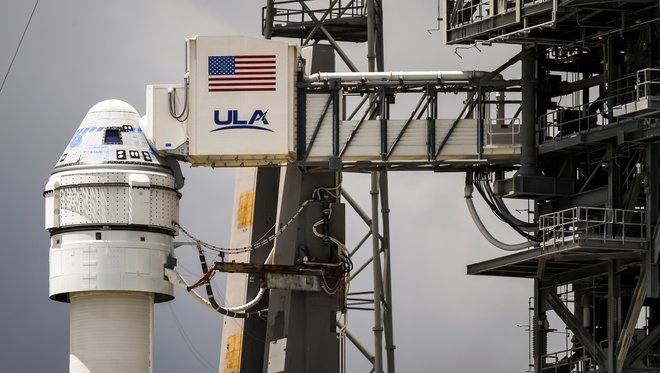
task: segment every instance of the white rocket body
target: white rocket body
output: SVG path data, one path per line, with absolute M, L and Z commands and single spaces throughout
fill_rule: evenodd
M 46 211 L 46 228 L 51 233 L 49 295 L 51 299 L 70 303 L 70 372 L 108 373 L 113 372 L 152 372 L 153 303 L 174 299 L 172 285 L 164 278 L 164 266 L 173 264 L 173 236 L 177 233 L 172 221 L 177 221 L 180 195 L 177 190 L 183 185 L 177 162 L 166 162 L 153 152 L 139 126 L 140 118 L 135 109 L 122 101 L 108 100 L 95 105 L 87 114 L 52 172 L 45 189 Z

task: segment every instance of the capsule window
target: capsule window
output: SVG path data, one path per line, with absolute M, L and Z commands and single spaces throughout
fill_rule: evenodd
M 120 130 L 119 128 L 106 128 L 104 135 L 104 144 L 116 145 L 120 145 L 122 144 L 122 140 Z

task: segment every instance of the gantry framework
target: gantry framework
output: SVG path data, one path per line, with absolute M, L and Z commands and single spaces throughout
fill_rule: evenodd
M 445 42 L 464 48 L 502 42 L 521 45 L 521 51 L 496 70 L 456 79 L 435 78 L 426 80 L 357 78 L 346 75 L 326 75 L 307 80 L 301 71 L 297 88 L 297 167 L 305 172 L 295 175 L 289 187 L 297 190 L 321 186 L 331 187 L 339 171 L 371 172 L 371 216 L 364 211 L 345 190 L 341 196 L 367 224 L 370 230 L 351 252 L 351 256 L 371 238 L 373 255 L 365 264 L 356 264 L 350 275 L 356 276 L 371 264 L 374 291 L 323 301 L 328 312 L 343 314 L 349 309 L 366 308 L 374 312 L 373 348 L 358 340 L 340 317 L 337 323 L 339 339 L 349 339 L 372 364 L 374 372 L 395 372 L 390 262 L 387 172 L 398 170 L 424 170 L 465 173 L 468 207 L 475 187 L 495 213 L 525 237 L 521 245 L 506 245 L 490 237 L 492 244 L 515 253 L 468 266 L 468 274 L 534 278 L 531 330 L 533 347 L 530 372 L 660 372 L 660 304 L 658 300 L 658 261 L 660 234 L 657 228 L 660 94 L 660 12 L 656 1 L 526 0 L 442 0 L 442 29 Z M 342 48 L 340 42 L 366 42 L 369 72 L 383 71 L 382 3 L 378 0 L 286 1 L 269 0 L 262 11 L 264 37 L 297 37 L 304 46 L 328 42 L 352 72 L 358 70 Z M 306 351 L 306 343 L 315 343 L 306 327 L 269 318 L 263 334 L 272 345 L 277 336 L 296 335 L 302 338 L 290 346 L 291 351 Z M 288 313 L 298 304 L 308 304 L 318 295 L 303 295 L 279 289 L 274 297 L 287 300 L 284 309 L 271 298 L 269 310 Z M 548 323 L 552 312 L 568 327 L 571 346 L 567 349 L 549 345 L 547 335 L 558 327 Z M 452 118 L 438 118 L 438 108 L 445 93 L 459 93 L 465 97 L 461 110 Z M 534 207 L 528 221 L 518 219 L 507 209 L 506 198 L 529 200 Z M 416 103 L 403 118 L 390 118 L 391 107 L 400 95 L 417 95 Z M 372 153 L 361 153 L 356 144 L 364 133 L 373 133 Z M 325 324 L 323 311 L 305 315 L 305 325 Z M 520 78 L 504 79 L 501 74 L 513 66 L 520 67 Z M 336 361 L 342 354 L 342 348 L 323 355 L 323 361 Z M 244 352 L 261 343 L 263 352 L 263 342 L 242 343 Z M 303 359 L 319 359 L 319 354 L 309 354 Z M 292 249 L 302 240 L 290 238 Z M 285 254 L 294 263 L 297 253 Z
M 480 45 L 498 42 L 521 44 L 522 50 L 522 87 L 530 80 L 535 90 L 522 90 L 522 127 L 533 129 L 529 139 L 535 151 L 526 153 L 524 144 L 521 169 L 513 176 L 495 173 L 481 177 L 482 187 L 491 188 L 496 202 L 505 197 L 531 199 L 535 204 L 533 233 L 536 244 L 530 249 L 468 266 L 468 274 L 534 278 L 534 295 L 532 325 L 533 357 L 529 368 L 535 372 L 654 372 L 660 369 L 658 342 L 660 335 L 658 292 L 658 143 L 660 131 L 657 107 L 660 24 L 658 4 L 650 1 L 479 1 L 445 0 L 445 36 L 447 43 Z M 558 326 L 549 324 L 549 313 L 553 313 L 570 329 L 571 343 L 569 350 L 548 345 L 548 334 Z

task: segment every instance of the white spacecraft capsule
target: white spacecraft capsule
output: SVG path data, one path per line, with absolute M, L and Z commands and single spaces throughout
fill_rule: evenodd
M 177 233 L 172 221 L 178 221 L 179 201 L 183 178 L 176 162 L 162 159 L 150 147 L 139 125 L 140 118 L 133 106 L 118 100 L 106 100 L 91 108 L 54 168 L 45 188 L 45 227 L 51 233 L 49 287 L 50 299 L 70 303 L 70 372 L 152 372 L 153 303 L 173 300 L 173 287 L 164 277 L 164 266 L 173 264 L 173 236 Z

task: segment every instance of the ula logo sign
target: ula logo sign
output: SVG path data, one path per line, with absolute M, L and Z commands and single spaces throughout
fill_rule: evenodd
M 221 115 L 220 110 L 214 110 L 214 123 L 220 127 L 212 130 L 211 132 L 235 129 L 246 129 L 261 130 L 273 132 L 273 131 L 265 126 L 269 125 L 267 117 L 268 110 L 264 111 L 260 110 L 255 110 L 249 118 L 245 117 L 241 118 L 238 110 L 227 110 L 226 115 Z

